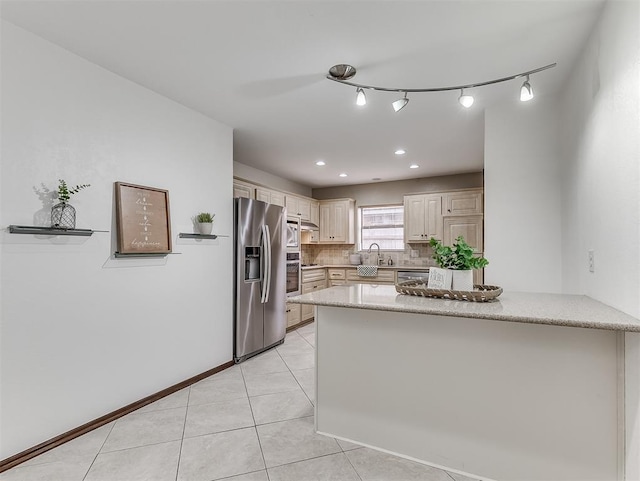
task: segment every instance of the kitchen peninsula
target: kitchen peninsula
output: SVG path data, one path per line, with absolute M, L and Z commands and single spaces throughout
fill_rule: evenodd
M 288 299 L 292 302 L 316 305 L 316 431 L 468 475 L 501 480 L 624 480 L 625 400 L 637 396 L 638 382 L 624 384 L 625 332 L 640 333 L 640 321 L 585 296 L 504 292 L 495 302 L 477 303 L 400 295 L 390 285 L 358 284 L 339 286 Z

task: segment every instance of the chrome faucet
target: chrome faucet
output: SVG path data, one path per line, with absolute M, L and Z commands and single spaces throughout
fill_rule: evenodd
M 372 243 L 369 247 L 367 252 L 371 254 L 371 250 L 374 245 L 377 247 L 377 254 L 376 261 L 376 265 L 379 265 L 381 262 L 380 252 L 380 248 L 379 244 L 375 243 Z

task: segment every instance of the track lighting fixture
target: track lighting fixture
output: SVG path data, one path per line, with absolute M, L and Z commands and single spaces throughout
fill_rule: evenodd
M 465 95 L 464 90 L 463 88 L 462 90 L 458 100 L 461 105 L 466 108 L 469 108 L 473 105 L 474 101 L 474 97 L 470 95 Z
M 408 104 L 409 100 L 407 97 L 407 92 L 404 92 L 404 97 L 393 102 L 392 106 L 395 112 L 399 112 L 401 110 Z
M 520 95 L 520 100 L 524 102 L 527 101 L 531 100 L 534 96 L 532 88 L 529 82 L 529 75 L 527 75 L 526 79 L 521 88 Z
M 366 104 L 366 99 L 364 90 L 372 90 L 403 93 L 404 97 L 393 102 L 392 105 L 395 112 L 399 111 L 407 105 L 409 101 L 407 97 L 408 93 L 425 92 L 435 92 L 456 90 L 460 90 L 461 94 L 457 100 L 465 107 L 470 108 L 474 100 L 473 96 L 464 94 L 464 89 L 470 89 L 493 84 L 509 81 L 518 78 L 527 77 L 521 88 L 520 101 L 527 101 L 533 98 L 533 91 L 529 79 L 530 75 L 555 67 L 557 63 L 553 63 L 548 65 L 535 69 L 506 77 L 471 84 L 446 87 L 411 89 L 384 87 L 373 86 L 354 83 L 349 81 L 356 73 L 356 68 L 350 65 L 344 64 L 339 64 L 331 67 L 326 78 L 330 80 L 357 88 L 356 104 L 361 106 Z

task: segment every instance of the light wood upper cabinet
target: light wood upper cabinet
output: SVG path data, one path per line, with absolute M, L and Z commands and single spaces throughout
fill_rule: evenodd
M 311 211 L 311 203 L 309 199 L 298 197 L 291 195 L 286 195 L 286 203 L 287 211 L 288 215 L 300 216 L 302 220 L 310 221 Z
M 439 194 L 419 194 L 417 195 L 409 195 L 404 197 L 404 212 L 405 242 L 409 243 L 414 242 L 427 243 L 432 236 L 441 241 L 443 237 L 442 208 L 443 195 Z
M 335 244 L 355 244 L 355 238 L 354 222 L 355 212 L 355 200 L 351 199 L 334 199 L 336 200 L 320 201 L 319 208 L 320 235 L 319 237 L 320 243 Z
M 467 191 L 453 192 L 444 194 L 444 202 L 443 215 L 447 216 L 458 215 L 483 215 L 483 197 L 482 190 L 474 190 L 472 191 Z
M 233 180 L 233 198 L 240 198 L 238 197 L 246 198 L 255 199 L 255 186 L 251 184 L 236 180 Z
M 310 215 L 309 220 L 316 225 L 319 225 L 319 202 L 317 201 L 314 200 L 310 201 Z
M 467 244 L 474 248 L 474 251 L 479 253 L 483 252 L 483 215 L 476 215 L 472 216 L 448 216 L 444 218 L 444 245 L 452 245 L 455 240 L 458 236 L 462 236 Z
M 268 189 L 260 187 L 256 187 L 256 199 L 264 202 L 285 207 L 285 195 L 281 192 Z

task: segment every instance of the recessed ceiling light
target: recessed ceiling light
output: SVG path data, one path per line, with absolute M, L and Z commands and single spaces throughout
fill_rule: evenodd
M 407 152 L 403 149 L 399 149 L 395 151 L 395 155 L 403 155 Z
M 318 166 L 323 166 L 327 164 L 324 161 L 320 160 L 316 162 L 317 167 Z
M 347 177 L 347 174 L 345 173 L 340 173 L 339 176 L 342 177 Z
M 411 164 L 409 167 L 409 168 L 414 169 L 419 168 L 419 165 L 415 164 Z

